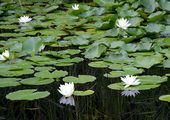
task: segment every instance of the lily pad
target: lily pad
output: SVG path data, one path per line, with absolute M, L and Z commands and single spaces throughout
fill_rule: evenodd
M 163 95 L 159 97 L 159 100 L 163 101 L 170 102 L 170 95 Z
M 113 83 L 115 84 L 111 84 L 107 86 L 111 89 L 118 90 L 147 90 L 159 87 L 160 85 L 160 84 L 146 85 L 140 85 L 126 88 L 124 88 L 124 84 L 122 83 Z
M 69 73 L 67 71 L 57 70 L 56 70 L 53 72 L 52 73 L 46 70 L 47 71 L 41 71 L 34 74 L 34 76 L 41 78 L 54 78 L 58 79 L 67 75 Z
M 97 62 L 92 62 L 88 64 L 90 67 L 99 68 L 106 68 L 110 65 L 112 65 L 112 63 L 101 61 L 95 61 Z
M 6 76 L 4 77 L 9 76 L 9 77 L 12 76 L 10 77 L 15 76 L 20 76 L 28 74 L 32 74 L 35 72 L 33 70 L 29 69 L 23 69 L 9 70 L 5 70 L 5 69 L 2 71 L 0 71 L 0 76 Z
M 1 78 L 0 81 L 0 87 L 7 87 L 16 86 L 20 85 L 19 81 L 22 79 L 16 78 Z
M 31 100 L 29 101 L 34 100 L 44 98 L 50 95 L 51 94 L 47 91 L 44 91 L 38 92 L 37 89 L 26 89 L 24 90 L 20 90 L 13 92 L 10 93 L 6 95 L 6 98 L 10 100 Z
M 101 44 L 102 45 L 92 46 L 86 50 L 84 54 L 85 54 L 85 58 L 87 58 L 91 59 L 100 57 L 102 53 L 104 53 L 106 50 L 106 46 Z
M 112 71 L 108 74 L 104 74 L 105 77 L 114 78 L 123 76 L 128 75 L 132 75 L 141 74 L 143 71 L 143 69 L 139 69 L 131 67 L 127 68 L 123 68 L 124 71 Z
M 47 71 L 45 70 L 49 71 L 55 69 L 54 67 L 49 66 L 47 67 L 36 67 L 35 70 L 38 71 Z
M 91 95 L 95 92 L 92 90 L 79 91 L 76 90 L 76 92 L 75 90 L 73 94 L 76 96 L 86 96 Z
M 26 85 L 44 85 L 49 84 L 55 81 L 52 79 L 47 79 L 35 77 L 32 78 L 29 78 L 21 80 L 20 83 Z
M 83 84 L 88 82 L 92 82 L 97 79 L 96 78 L 96 77 L 89 75 L 78 75 L 78 79 L 77 77 L 69 76 L 62 79 L 64 80 L 62 81 L 67 82 L 79 83 Z
M 141 83 L 140 84 L 135 86 L 131 86 L 127 88 L 124 88 L 125 86 L 123 82 L 122 82 L 111 84 L 108 86 L 110 89 L 119 90 L 146 90 L 155 88 L 160 86 L 160 83 L 166 82 L 167 81 L 167 77 L 153 76 L 149 76 L 150 75 L 146 76 L 138 76 L 137 78 L 139 79 Z
M 158 64 L 162 62 L 162 58 L 163 59 L 161 54 L 155 54 L 157 55 L 147 56 L 137 56 L 134 62 L 134 64 L 136 67 L 149 68 L 156 64 Z

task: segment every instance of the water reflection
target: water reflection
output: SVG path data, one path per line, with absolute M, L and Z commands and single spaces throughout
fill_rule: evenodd
M 134 97 L 139 94 L 141 93 L 137 90 L 125 90 L 121 92 L 122 97 L 123 96 L 127 96 L 128 97 L 129 96 L 133 96 Z
M 75 101 L 73 97 L 73 96 L 68 97 L 62 96 L 59 101 L 61 105 L 62 104 L 68 105 L 75 106 Z

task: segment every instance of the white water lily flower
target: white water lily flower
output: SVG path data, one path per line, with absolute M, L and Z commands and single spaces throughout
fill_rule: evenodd
M 8 50 L 4 50 L 6 51 L 4 52 L 0 55 L 0 60 L 7 60 L 8 59 L 10 55 Z
M 123 96 L 127 96 L 128 97 L 129 96 L 133 96 L 134 97 L 139 94 L 141 93 L 137 90 L 125 90 L 121 92 L 122 97 Z
M 79 4 L 74 4 L 73 6 L 72 4 L 72 9 L 75 10 L 79 10 Z
M 121 80 L 125 83 L 125 87 L 123 88 L 126 88 L 132 85 L 132 86 L 137 85 L 141 84 L 140 83 L 140 80 L 136 78 L 138 77 L 136 76 L 134 76 L 130 75 L 132 76 L 128 75 L 124 77 L 121 77 Z
M 21 16 L 19 19 L 19 23 L 26 23 L 31 21 L 33 19 L 28 16 Z
M 44 50 L 45 46 L 45 45 L 42 44 L 39 49 L 39 51 L 40 51 Z
M 61 105 L 62 104 L 75 106 L 75 101 L 73 97 L 73 96 L 68 97 L 62 96 L 59 101 Z
M 63 96 L 68 97 L 72 95 L 74 91 L 74 83 L 73 82 L 71 83 L 65 83 L 64 85 L 60 85 L 59 89 L 58 90 Z
M 124 29 L 126 29 L 132 24 L 130 23 L 129 22 L 127 19 L 121 18 L 119 20 L 118 18 L 116 25 L 121 28 Z

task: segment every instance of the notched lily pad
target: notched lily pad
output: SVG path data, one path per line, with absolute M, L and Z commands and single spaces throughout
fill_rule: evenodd
M 12 92 L 6 95 L 6 98 L 10 100 L 34 100 L 44 98 L 50 95 L 51 94 L 47 91 L 42 91 L 40 92 L 36 90 L 38 89 L 27 89 L 23 90 L 19 90 L 14 92 Z
M 52 73 L 46 70 L 47 71 L 41 71 L 34 74 L 34 76 L 41 78 L 57 78 L 58 79 L 67 75 L 69 73 L 67 71 L 57 70 L 56 70 L 53 72 Z
M 108 75 L 107 73 L 103 75 L 106 77 L 113 78 L 124 76 L 127 75 L 132 75 L 141 74 L 143 71 L 143 69 L 139 69 L 131 67 L 127 68 L 129 67 L 125 68 L 127 67 L 123 68 L 122 67 L 123 71 L 111 71 Z
M 55 81 L 52 79 L 47 79 L 35 77 L 32 78 L 29 78 L 21 80 L 20 83 L 26 85 L 44 85 L 49 84 Z
M 136 78 L 140 79 L 141 84 L 140 82 L 140 84 L 135 86 L 131 86 L 127 88 L 124 88 L 124 86 L 125 86 L 123 82 L 122 82 L 111 84 L 108 86 L 110 89 L 119 90 L 147 90 L 155 88 L 160 86 L 160 83 L 166 82 L 167 81 L 167 77 L 163 76 L 164 77 L 156 76 L 157 75 L 152 76 L 146 75 L 148 76 L 139 76 Z
M 126 88 L 124 88 L 124 84 L 122 83 L 116 83 L 108 85 L 109 88 L 115 90 L 147 90 L 159 87 L 160 85 L 161 84 L 147 85 L 140 85 Z
M 69 76 L 64 78 L 63 79 L 64 82 L 68 82 L 79 83 L 83 84 L 88 82 L 92 82 L 97 79 L 96 78 L 96 77 L 89 75 L 78 75 L 78 77 Z

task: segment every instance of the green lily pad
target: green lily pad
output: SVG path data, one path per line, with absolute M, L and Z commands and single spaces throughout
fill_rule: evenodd
M 136 77 L 140 80 L 141 83 L 140 84 L 135 86 L 131 86 L 127 88 L 124 88 L 124 86 L 125 86 L 123 82 L 122 82 L 111 84 L 108 86 L 110 89 L 119 90 L 146 90 L 155 88 L 160 86 L 160 83 L 166 82 L 167 81 L 167 77 L 163 76 L 164 77 L 157 76 L 153 75 L 155 76 L 151 76 L 147 75 L 149 76 L 140 76 Z
M 78 57 L 74 57 L 76 58 L 68 58 L 55 60 L 59 63 L 57 64 L 64 63 L 78 63 L 84 60 L 85 59 Z
M 28 74 L 32 74 L 35 72 L 33 70 L 29 69 L 20 69 L 12 70 L 8 70 L 4 69 L 3 71 L 0 71 L 0 76 L 6 76 L 4 77 L 9 76 L 9 77 L 12 76 L 10 77 L 15 76 L 19 76 Z
M 141 84 L 159 84 L 167 81 L 167 77 L 164 76 L 160 77 L 162 76 L 151 75 L 153 76 L 146 75 L 144 76 L 138 76 L 139 80 L 140 78 Z
M 124 88 L 124 84 L 122 83 L 116 83 L 108 85 L 109 88 L 115 90 L 147 90 L 159 87 L 160 85 L 160 84 L 146 85 L 141 85 L 135 86 L 131 87 L 133 86 L 126 88 Z
M 16 86 L 20 85 L 19 81 L 22 79 L 16 78 L 1 78 L 0 81 L 0 88 L 3 87 L 7 87 Z
M 110 63 L 102 61 L 95 61 L 97 62 L 92 62 L 88 64 L 90 67 L 99 68 L 106 68 L 110 65 L 112 65 L 112 63 Z
M 86 96 L 94 94 L 94 91 L 92 90 L 79 91 L 76 90 L 76 92 L 75 90 L 73 94 L 76 96 Z
M 162 58 L 163 59 L 161 54 L 155 54 L 157 55 L 147 56 L 137 56 L 134 62 L 134 64 L 136 67 L 149 68 L 156 64 L 158 64 L 162 62 Z
M 35 77 L 32 78 L 29 78 L 21 80 L 20 83 L 26 85 L 44 85 L 49 84 L 55 81 L 52 79 L 47 79 Z
M 154 12 L 157 6 L 156 1 L 154 0 L 140 0 L 140 3 L 145 7 L 146 11 L 152 13 L 150 12 Z
M 47 71 L 45 70 L 49 71 L 55 69 L 54 67 L 49 66 L 47 67 L 35 67 L 35 70 L 38 71 Z
M 127 68 L 123 68 L 124 71 L 112 71 L 108 74 L 104 74 L 105 77 L 114 78 L 123 76 L 128 75 L 132 75 L 141 74 L 143 71 L 143 69 L 139 69 L 131 67 L 128 68 L 127 66 Z
M 47 91 L 38 92 L 37 89 L 27 89 L 23 90 L 19 90 L 14 92 L 12 92 L 6 95 L 6 98 L 10 100 L 31 100 L 29 101 L 34 100 L 44 98 L 50 95 L 51 94 Z
M 94 45 L 87 49 L 84 54 L 85 54 L 85 58 L 87 58 L 91 59 L 100 57 L 102 53 L 104 53 L 106 50 L 106 46 L 101 44 L 101 45 L 94 46 Z
M 34 54 L 39 51 L 39 49 L 42 44 L 42 42 L 40 38 L 39 39 L 37 38 L 33 38 L 35 37 L 31 38 L 23 42 L 23 49 L 22 47 L 23 52 L 29 53 L 30 54 Z
M 58 62 L 56 60 L 46 56 L 34 56 L 32 57 L 27 57 L 26 59 L 27 61 L 31 61 L 33 65 L 34 64 L 43 65 L 48 65 L 55 64 Z
M 64 80 L 62 81 L 67 82 L 79 83 L 83 84 L 88 82 L 92 82 L 97 79 L 96 78 L 96 77 L 89 75 L 78 75 L 78 79 L 77 77 L 69 76 L 62 79 Z
M 47 71 L 41 71 L 34 74 L 34 76 L 41 78 L 57 78 L 58 79 L 67 75 L 69 73 L 67 71 L 57 70 L 56 70 L 53 72 L 52 73 L 46 70 Z
M 170 2 L 167 0 L 160 0 L 159 3 L 162 9 L 168 11 L 170 11 Z
M 158 11 L 154 13 L 153 13 L 148 16 L 148 20 L 153 22 L 159 20 L 163 18 L 165 13 L 167 12 L 164 11 Z
M 71 66 L 75 64 L 73 63 L 60 63 L 58 64 L 54 65 L 56 66 Z
M 163 101 L 170 102 L 170 95 L 163 95 L 159 97 L 159 100 Z
M 160 24 L 153 23 L 149 23 L 146 27 L 147 28 L 145 28 L 147 32 L 154 33 L 159 33 L 163 31 L 164 31 L 165 27 L 164 25 Z

